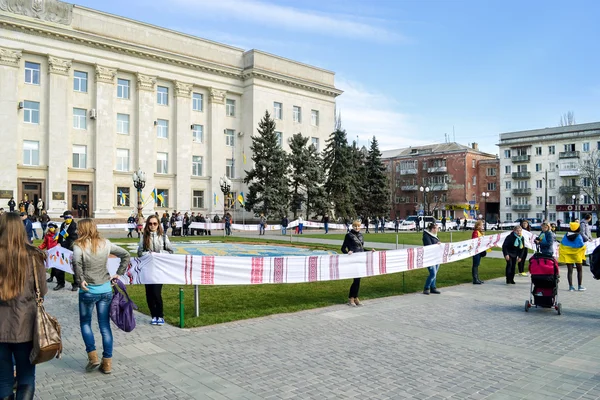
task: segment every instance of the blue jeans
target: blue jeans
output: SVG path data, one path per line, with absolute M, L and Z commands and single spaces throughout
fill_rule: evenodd
M 439 269 L 439 265 L 433 265 L 435 266 L 428 267 L 429 275 L 426 280 L 424 288 L 425 289 L 427 290 L 431 288 L 436 288 L 436 276 Z
M 283 227 L 283 225 L 281 229 L 282 235 L 286 235 L 287 231 L 287 227 Z
M 82 335 L 86 348 L 86 352 L 90 352 L 96 350 L 94 337 L 91 324 L 94 307 L 97 309 L 97 318 L 103 344 L 103 358 L 112 358 L 113 342 L 113 338 L 110 323 L 110 304 L 113 296 L 112 292 L 100 294 L 91 294 L 87 292 L 79 292 L 79 304 L 80 326 Z
M 29 362 L 29 356 L 33 346 L 33 342 L 26 342 L 24 343 L 0 343 L 0 398 L 4 398 L 12 395 L 14 379 L 13 375 L 14 371 L 14 366 L 16 363 L 18 386 L 18 390 L 17 395 L 27 385 L 33 394 L 35 387 L 35 366 Z
M 324 226 L 325 233 L 328 233 L 328 223 L 326 222 L 325 221 Z

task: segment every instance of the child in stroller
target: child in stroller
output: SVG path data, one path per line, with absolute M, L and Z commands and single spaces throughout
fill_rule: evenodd
M 535 253 L 530 260 L 529 268 L 531 279 L 530 299 L 525 302 L 525 309 L 526 313 L 532 306 L 547 308 L 554 308 L 560 316 L 562 312 L 562 306 L 557 300 L 558 285 L 559 279 L 559 273 L 558 262 L 550 255 L 539 253 Z

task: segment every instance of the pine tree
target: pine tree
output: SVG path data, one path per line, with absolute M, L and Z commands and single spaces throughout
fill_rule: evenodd
M 254 168 L 247 172 L 243 182 L 249 185 L 245 205 L 246 210 L 259 214 L 263 214 L 268 218 L 278 218 L 287 213 L 289 198 L 287 175 L 288 161 L 286 153 L 279 145 L 277 136 L 275 132 L 275 122 L 266 110 L 265 115 L 258 125 L 258 135 L 252 137 L 252 159 L 254 163 Z
M 304 137 L 301 133 L 293 135 L 289 142 L 290 149 L 289 162 L 290 162 L 289 171 L 290 183 L 289 181 L 291 202 L 290 203 L 290 208 L 293 213 L 295 219 L 296 219 L 298 210 L 302 208 L 302 204 L 306 202 L 306 188 L 308 183 L 307 170 L 309 160 L 308 159 L 308 150 L 306 146 L 308 142 L 308 137 Z
M 371 215 L 376 216 L 388 216 L 390 212 L 390 192 L 385 167 L 381 161 L 381 153 L 378 147 L 378 143 L 374 135 L 369 151 L 367 155 L 365 166 L 366 172 L 367 194 L 366 192 L 367 203 L 369 206 Z
M 336 129 L 330 136 L 327 142 L 323 157 L 323 163 L 326 174 L 325 189 L 327 196 L 327 202 L 333 206 L 336 217 L 349 218 L 355 216 L 355 210 L 352 201 L 352 194 L 353 186 L 361 183 L 353 182 L 352 177 L 350 153 L 345 130 Z
M 359 148 L 357 143 L 355 140 L 349 150 L 351 157 L 351 164 L 352 166 L 350 172 L 352 175 L 352 180 L 357 183 L 353 185 L 351 194 L 356 213 L 362 217 L 368 216 L 371 213 L 369 201 L 367 194 L 368 190 L 366 185 L 367 179 L 366 161 L 367 151 L 365 147 Z
M 312 143 L 308 148 L 308 160 L 306 168 L 307 183 L 306 190 L 306 216 L 309 220 L 311 211 L 315 215 L 320 215 L 322 216 L 329 213 L 329 206 L 328 204 L 324 186 L 324 182 L 323 161 L 315 146 Z

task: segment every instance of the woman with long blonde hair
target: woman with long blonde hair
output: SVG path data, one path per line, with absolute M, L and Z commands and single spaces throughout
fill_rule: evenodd
M 147 218 L 143 231 L 143 236 L 138 245 L 138 256 L 141 257 L 151 252 L 162 253 L 173 253 L 173 249 L 169 240 L 166 234 L 163 230 L 160 222 L 157 216 L 152 215 Z M 147 303 L 151 314 L 151 325 L 164 325 L 164 319 L 162 293 L 162 284 L 146 284 L 145 286 Z
M 486 251 L 475 254 L 472 258 L 472 283 L 476 285 L 485 283 L 479 278 L 479 274 L 478 272 L 481 260 L 481 258 L 486 256 Z M 486 223 L 482 220 L 477 220 L 474 226 L 472 235 L 472 239 L 477 239 L 480 237 L 484 236 L 483 229 L 483 224 Z
M 35 387 L 35 366 L 30 363 L 29 356 L 33 347 L 33 333 L 37 308 L 36 302 L 34 272 L 37 275 L 41 297 L 47 293 L 46 275 L 44 266 L 46 255 L 40 250 L 29 244 L 21 217 L 15 213 L 8 213 L 0 215 L 0 399 L 12 398 L 13 394 L 14 372 L 13 357 L 16 365 L 17 399 L 33 398 Z
M 79 299 L 79 311 L 81 332 L 88 356 L 88 363 L 85 371 L 91 371 L 99 366 L 102 373 L 109 374 L 112 370 L 112 361 L 113 339 L 110 323 L 110 304 L 113 296 L 111 281 L 119 278 L 126 270 L 129 264 L 130 256 L 127 251 L 113 244 L 109 240 L 102 238 L 97 229 L 95 222 L 91 219 L 84 219 L 79 222 L 78 227 L 79 238 L 75 242 L 73 248 L 73 264 L 76 281 L 80 282 Z M 91 323 L 94 308 L 97 308 L 98 322 L 103 344 L 102 364 L 98 358 Z M 110 254 L 117 256 L 120 260 L 120 265 L 115 276 L 111 276 L 107 268 L 107 262 Z

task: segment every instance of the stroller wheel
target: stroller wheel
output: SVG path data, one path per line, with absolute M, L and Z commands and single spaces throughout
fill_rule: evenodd
M 561 303 L 558 303 L 556 306 L 556 308 L 558 315 L 561 315 L 562 313 L 562 307 Z
M 528 311 L 531 306 L 530 301 L 528 300 L 526 300 L 525 305 L 525 312 L 529 312 Z

